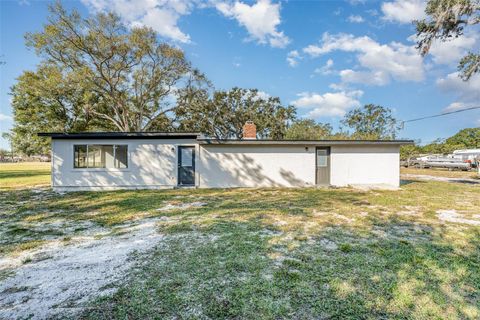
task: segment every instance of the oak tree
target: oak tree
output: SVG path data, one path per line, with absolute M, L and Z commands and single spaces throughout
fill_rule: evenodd
M 428 18 L 416 22 L 417 38 L 418 38 L 417 47 L 420 51 L 422 55 L 426 55 L 429 51 L 434 41 L 439 40 L 444 42 L 462 35 L 466 27 L 471 27 L 480 23 L 480 0 L 429 0 L 425 9 Z M 468 80 L 476 73 L 480 72 L 480 52 L 470 52 L 460 60 L 458 67 L 461 72 L 461 76 L 463 80 Z

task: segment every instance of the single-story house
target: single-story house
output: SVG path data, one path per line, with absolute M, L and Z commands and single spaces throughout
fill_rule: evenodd
M 57 191 L 87 190 L 136 189 L 148 189 L 186 187 L 212 188 L 249 187 L 355 186 L 364 185 L 388 188 L 398 188 L 400 180 L 399 175 L 399 150 L 401 145 L 414 143 L 410 140 L 277 140 L 256 139 L 256 129 L 253 123 L 247 122 L 244 127 L 244 138 L 222 140 L 203 137 L 196 133 L 175 133 L 153 132 L 123 133 L 113 132 L 63 133 L 38 133 L 52 138 L 52 188 Z

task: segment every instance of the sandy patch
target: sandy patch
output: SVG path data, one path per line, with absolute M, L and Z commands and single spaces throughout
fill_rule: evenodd
M 0 319 L 26 318 L 37 319 L 43 319 L 61 315 L 71 315 L 79 311 L 84 303 L 90 299 L 97 296 L 111 293 L 113 289 L 103 289 L 107 286 L 123 278 L 126 273 L 135 263 L 135 259 L 130 259 L 135 252 L 141 253 L 155 246 L 163 237 L 156 232 L 155 219 L 141 221 L 134 225 L 125 225 L 123 229 L 124 233 L 116 236 L 102 234 L 101 238 L 91 236 L 73 238 L 71 243 L 67 244 L 59 240 L 52 242 L 48 245 L 29 253 L 30 257 L 20 256 L 3 258 L 0 262 L 0 268 L 16 266 L 15 275 L 4 280 L 0 285 Z
M 476 184 L 480 184 L 480 180 L 469 178 L 453 178 L 437 176 L 424 175 L 410 174 L 401 174 L 401 178 L 410 179 L 415 179 L 427 181 L 433 181 L 452 182 L 457 183 Z
M 167 211 L 172 210 L 179 209 L 183 210 L 195 207 L 201 207 L 206 205 L 206 203 L 204 202 L 200 202 L 196 201 L 198 202 L 184 203 L 178 202 L 172 202 L 166 203 L 166 205 L 160 208 L 156 209 L 158 211 Z
M 319 243 L 325 250 L 332 251 L 337 249 L 338 247 L 338 245 L 334 242 L 330 240 L 326 239 L 321 239 Z
M 414 216 L 419 214 L 419 212 L 420 208 L 416 206 L 402 206 L 402 209 L 404 209 L 395 213 L 399 215 L 410 216 Z
M 346 216 L 339 214 L 335 212 L 332 212 L 318 211 L 314 209 L 312 213 L 313 216 L 316 217 L 324 217 L 338 219 L 343 221 L 347 223 L 351 223 L 355 221 L 355 219 L 346 217 Z
M 472 216 L 472 219 L 467 219 L 462 217 L 462 215 L 458 213 L 455 209 L 451 210 L 438 210 L 437 212 L 437 216 L 440 220 L 448 222 L 459 223 L 471 225 L 480 226 L 480 219 L 475 219 L 476 215 Z

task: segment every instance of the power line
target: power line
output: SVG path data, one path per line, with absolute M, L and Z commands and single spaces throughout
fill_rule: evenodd
M 447 112 L 446 112 L 439 114 L 418 118 L 402 121 L 402 127 L 404 123 L 417 121 L 426 119 L 438 117 L 456 113 L 472 110 L 476 109 L 480 109 L 480 106 L 475 106 L 477 107 L 471 107 L 463 109 Z

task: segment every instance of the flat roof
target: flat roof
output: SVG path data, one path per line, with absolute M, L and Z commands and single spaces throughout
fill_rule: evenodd
M 61 133 L 55 132 L 53 133 L 38 133 L 38 136 L 45 137 L 50 137 L 53 139 L 197 139 L 200 135 L 200 133 L 186 132 L 94 132 L 72 133 Z
M 323 145 L 327 146 L 334 145 L 403 145 L 414 144 L 414 140 L 283 140 L 261 139 L 246 139 L 242 140 L 236 139 L 218 139 L 200 138 L 196 140 L 198 140 L 200 144 L 218 144 L 241 145 L 285 145 L 289 144 L 308 145 Z
M 201 133 L 189 132 L 95 132 L 73 133 L 58 133 L 38 133 L 38 136 L 45 137 L 50 137 L 53 139 L 196 139 L 200 144 L 207 145 L 222 145 L 226 144 L 231 145 L 323 145 L 327 146 L 334 145 L 403 145 L 414 144 L 414 140 L 325 140 L 283 140 L 261 139 L 225 139 L 203 138 Z

